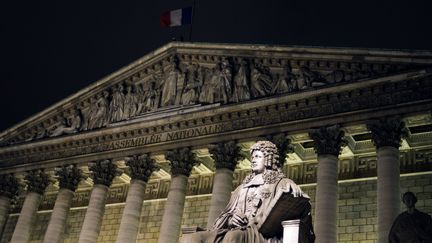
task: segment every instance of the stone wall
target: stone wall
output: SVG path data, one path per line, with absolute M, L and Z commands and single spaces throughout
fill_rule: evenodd
M 338 219 L 338 243 L 370 243 L 377 242 L 376 229 L 376 179 L 365 179 L 367 180 L 345 181 L 339 182 Z M 142 243 L 156 243 L 158 237 L 165 203 L 165 199 L 145 201 L 143 206 L 139 232 L 137 242 Z M 432 214 L 432 174 L 418 174 L 416 175 L 405 175 L 401 177 L 401 192 L 410 191 L 416 193 L 418 200 L 416 205 L 419 210 Z M 182 223 L 183 226 L 195 226 L 206 227 L 206 222 L 210 203 L 211 195 L 203 195 L 199 196 L 191 196 L 186 199 Z M 98 241 L 109 243 L 115 242 L 120 222 L 124 204 L 107 205 L 100 234 Z M 75 208 L 70 211 L 68 225 L 65 236 L 65 243 L 77 242 L 85 214 L 86 208 Z M 31 242 L 41 242 L 48 223 L 51 211 L 40 211 L 37 215 L 37 221 L 32 233 Z M 6 242 L 10 239 L 18 217 L 18 215 L 10 215 L 2 237 L 1 242 Z M 315 189 L 315 184 L 301 186 L 303 190 L 310 195 L 312 204 L 312 210 L 314 213 Z M 400 211 L 404 210 L 403 204 Z

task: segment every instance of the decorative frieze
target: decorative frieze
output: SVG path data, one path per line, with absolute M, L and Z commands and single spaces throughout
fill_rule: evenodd
M 241 148 L 237 145 L 236 141 L 227 141 L 229 142 L 224 142 L 216 144 L 212 144 L 208 146 L 209 151 L 214 161 L 216 169 L 225 168 L 229 169 L 233 171 L 234 171 L 238 161 L 242 159 L 243 159 L 243 157 L 240 153 Z
M 86 177 L 83 173 L 81 169 L 80 169 L 75 165 L 66 165 L 64 166 L 55 168 L 55 174 L 58 178 L 60 188 L 66 188 L 74 192 L 77 188 L 79 183 L 82 179 L 86 179 Z
M 367 124 L 368 129 L 370 130 L 373 138 L 371 139 L 376 147 L 379 148 L 386 146 L 394 147 L 399 148 L 401 141 L 401 139 L 408 136 L 409 130 L 405 127 L 405 123 L 398 117 L 390 117 L 384 118 L 369 121 Z
M 0 175 L 0 196 L 3 196 L 12 199 L 16 197 L 19 193 L 19 192 L 22 188 L 22 186 L 17 178 L 12 174 L 2 174 L 4 175 Z
M 123 172 L 119 169 L 118 169 L 116 164 L 115 164 L 110 160 L 102 160 L 94 162 L 90 162 L 88 166 L 90 171 L 91 177 L 93 180 L 94 184 L 101 184 L 106 186 L 109 187 L 115 177 L 121 175 Z
M 189 177 L 193 167 L 199 163 L 195 155 L 191 150 L 190 148 L 186 147 L 182 148 L 167 151 L 165 154 L 165 158 L 169 161 L 171 168 L 171 174 L 174 175 L 179 175 L 177 174 L 184 175 L 188 177 Z
M 27 185 L 27 191 L 30 192 L 35 192 L 39 194 L 43 195 L 47 187 L 52 181 L 52 180 L 49 175 L 48 175 L 42 170 L 31 170 L 33 171 L 28 171 L 24 179 Z
M 345 140 L 343 139 L 344 135 L 344 132 L 340 130 L 340 125 L 333 125 L 331 126 L 327 126 L 321 127 L 317 129 L 311 129 L 309 133 L 310 136 L 313 140 L 315 144 L 314 145 L 315 152 L 319 155 L 323 155 L 328 154 L 333 155 L 337 157 L 341 151 L 341 147 L 345 145 Z
M 153 172 L 159 170 L 160 168 L 156 163 L 154 159 L 150 158 L 150 154 L 143 154 L 141 155 L 134 155 L 130 157 L 126 157 L 125 160 L 127 166 L 129 167 L 130 171 L 130 175 L 132 179 L 135 179 L 140 180 L 147 183 L 150 177 Z
M 283 103 L 261 106 L 251 109 L 247 109 L 240 112 L 229 112 L 210 116 L 207 114 L 203 117 L 192 119 L 188 119 L 183 122 L 174 122 L 155 126 L 129 130 L 125 127 L 123 131 L 100 135 L 52 145 L 44 145 L 13 151 L 0 153 L 0 164 L 4 166 L 28 163 L 38 161 L 96 153 L 143 146 L 151 144 L 176 141 L 189 138 L 197 138 L 210 135 L 216 135 L 221 133 L 241 130 L 288 122 L 292 122 L 319 117 L 382 107 L 396 105 L 401 108 L 401 104 L 417 102 L 432 98 L 432 83 L 429 77 L 402 81 L 396 84 L 392 83 L 384 83 L 376 86 L 364 87 L 351 91 L 337 92 L 330 94 L 322 94 L 315 96 Z

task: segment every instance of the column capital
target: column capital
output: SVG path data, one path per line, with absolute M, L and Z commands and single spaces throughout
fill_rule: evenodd
M 387 146 L 393 147 L 398 149 L 401 143 L 401 139 L 408 136 L 409 132 L 404 123 L 399 117 L 385 117 L 387 118 L 382 118 L 374 120 L 367 121 L 367 127 L 371 132 L 372 136 L 372 140 L 377 149 L 382 147 Z
M 11 199 L 18 195 L 19 192 L 22 186 L 16 177 L 12 174 L 2 174 L 4 175 L 0 175 L 0 196 L 3 196 Z
M 171 174 L 174 175 L 184 175 L 188 177 L 189 176 L 194 165 L 198 164 L 198 162 L 195 155 L 188 146 L 183 148 L 181 148 L 167 151 L 165 154 L 165 158 L 170 161 L 171 169 Z
M 159 170 L 160 168 L 156 163 L 154 159 L 150 158 L 150 154 L 143 154 L 141 155 L 134 155 L 125 158 L 126 164 L 130 169 L 130 174 L 132 179 L 135 179 L 140 180 L 146 183 L 147 183 L 150 177 L 153 172 Z
M 287 153 L 291 153 L 293 152 L 293 148 L 290 143 L 291 143 L 290 139 L 287 138 L 287 134 L 285 133 L 278 133 L 276 134 L 272 134 L 267 136 L 262 139 L 264 140 L 268 140 L 275 144 L 278 150 L 279 156 L 279 160 L 281 167 L 285 162 L 285 161 Z
M 118 169 L 116 164 L 112 163 L 112 159 L 105 159 L 107 160 L 102 160 L 89 163 L 89 169 L 91 173 L 91 177 L 93 180 L 95 185 L 96 184 L 100 184 L 104 185 L 108 187 L 110 186 L 114 178 L 122 174 L 122 170 Z
M 47 187 L 50 183 L 51 182 L 51 178 L 42 170 L 33 170 L 26 173 L 25 179 L 27 186 L 27 191 L 30 192 L 35 192 L 42 195 Z
M 81 168 L 80 170 L 76 165 L 66 165 L 64 166 L 55 168 L 55 175 L 58 176 L 58 177 L 60 188 L 66 188 L 72 191 L 74 191 L 77 189 L 78 185 L 81 180 L 86 178 L 87 177 L 83 175 Z
M 320 155 L 328 154 L 333 155 L 337 157 L 341 151 L 341 147 L 347 144 L 344 138 L 344 132 L 340 130 L 340 125 L 331 125 L 329 126 L 325 126 L 315 129 L 311 129 L 309 132 L 309 136 L 314 140 L 315 144 L 314 148 L 317 154 Z
M 215 144 L 210 144 L 208 147 L 209 153 L 210 151 L 211 156 L 214 160 L 216 169 L 226 168 L 231 170 L 234 171 L 238 161 L 244 157 L 240 154 L 240 147 L 238 147 L 236 141 L 229 141 L 227 142 L 223 142 Z

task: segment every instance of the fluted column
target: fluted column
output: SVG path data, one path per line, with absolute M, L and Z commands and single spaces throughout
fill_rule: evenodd
M 7 219 L 9 212 L 11 199 L 17 196 L 18 192 L 20 188 L 20 185 L 18 181 L 13 175 L 9 174 L 3 174 L 5 175 L 0 175 L 0 240 L 1 238 L 3 229 Z
M 132 179 L 127 196 L 125 207 L 123 213 L 117 238 L 117 243 L 134 243 L 136 240 L 139 228 L 139 224 L 144 197 L 146 183 L 147 183 L 153 171 L 160 169 L 156 165 L 154 159 L 151 159 L 147 153 L 139 156 L 137 155 L 125 158 L 127 166 L 130 168 L 130 175 Z
M 21 243 L 28 242 L 30 237 L 31 229 L 34 223 L 35 216 L 37 212 L 43 194 L 46 188 L 50 182 L 49 176 L 41 170 L 29 171 L 25 178 L 27 186 L 27 194 L 22 207 L 11 241 L 13 243 Z
M 188 178 L 194 165 L 197 163 L 195 156 L 189 148 L 184 148 L 165 152 L 165 156 L 168 161 L 169 159 L 171 166 L 171 183 L 166 202 L 159 235 L 158 243 L 178 242 L 180 234 L 182 214 L 183 214 L 186 192 L 187 190 Z
M 212 196 L 211 201 L 208 218 L 207 224 L 207 228 L 211 227 L 216 219 L 229 202 L 231 194 L 233 187 L 232 183 L 233 179 L 233 173 L 235 169 L 237 162 L 241 157 L 239 151 L 240 153 L 240 148 L 237 146 L 235 141 L 224 142 L 226 143 L 213 144 L 209 146 L 209 151 L 215 163 L 216 171 L 213 182 Z
M 378 232 L 378 243 L 388 242 L 388 235 L 393 222 L 400 212 L 400 175 L 399 148 L 402 137 L 407 135 L 407 130 L 404 123 L 398 118 L 392 117 L 394 118 L 389 118 L 371 121 L 368 123 L 368 127 L 372 134 L 374 144 L 377 150 L 377 210 Z
M 93 243 L 97 242 L 98 237 L 105 209 L 105 205 L 108 191 L 113 179 L 122 173 L 118 170 L 116 165 L 110 160 L 103 160 L 100 161 L 89 163 L 89 168 L 94 184 L 90 198 L 89 203 L 79 237 L 79 243 Z
M 309 134 L 315 143 L 315 150 L 318 156 L 317 181 L 315 211 L 315 221 L 314 225 L 317 243 L 333 243 L 337 241 L 337 210 L 338 188 L 337 179 L 338 181 L 338 156 L 340 152 L 341 146 L 344 142 L 343 138 L 344 134 L 340 129 L 338 125 L 333 125 L 311 130 Z
M 54 169 L 55 173 L 58 177 L 60 189 L 58 193 L 51 217 L 45 234 L 43 242 L 46 243 L 55 243 L 62 242 L 68 215 L 71 205 L 75 190 L 78 186 L 79 182 L 84 178 L 81 170 L 74 165 L 69 165 Z

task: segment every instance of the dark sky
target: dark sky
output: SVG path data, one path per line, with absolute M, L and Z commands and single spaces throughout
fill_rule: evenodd
M 149 0 L 131 1 L 100 1 L 88 0 L 58 1 L 3 1 L 0 5 L 0 55 L 1 59 L 0 74 L 1 105 L 0 132 L 31 116 L 153 50 L 169 42 L 173 36 L 178 38 L 183 34 L 187 40 L 190 27 L 160 28 L 159 17 L 164 11 L 192 5 L 192 1 Z M 271 0 L 262 1 L 244 0 L 197 0 L 196 4 L 192 38 L 193 42 L 240 43 L 315 46 L 384 48 L 389 49 L 421 49 L 432 50 L 432 13 L 429 1 L 383 1 L 379 0 L 345 1 Z

